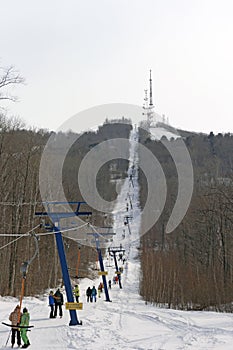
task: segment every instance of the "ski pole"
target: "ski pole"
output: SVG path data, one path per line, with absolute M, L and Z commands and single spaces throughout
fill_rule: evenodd
M 6 347 L 8 343 L 11 333 L 12 330 L 10 330 L 7 340 L 5 346 Z

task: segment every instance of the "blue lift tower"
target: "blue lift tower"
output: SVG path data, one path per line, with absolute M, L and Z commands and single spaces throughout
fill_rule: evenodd
M 47 202 L 42 204 L 47 208 L 47 212 L 36 212 L 35 215 L 42 217 L 48 217 L 53 221 L 52 229 L 55 233 L 57 247 L 60 261 L 65 289 L 66 290 L 67 302 L 73 303 L 74 301 L 70 279 L 68 269 L 65 253 L 62 236 L 60 230 L 60 220 L 76 216 L 88 216 L 92 214 L 92 212 L 86 211 L 80 211 L 80 206 L 87 203 L 83 202 Z M 71 326 L 83 324 L 78 319 L 76 310 L 69 310 L 70 314 L 70 320 L 69 325 Z M 63 206 L 68 205 L 75 206 L 76 209 L 73 211 L 55 212 L 54 209 L 57 205 Z
M 111 236 L 116 234 L 112 232 L 92 232 L 86 234 L 94 236 L 94 243 L 96 244 L 96 248 L 98 255 L 99 263 L 100 267 L 100 271 L 99 273 L 102 277 L 104 288 L 106 300 L 104 301 L 111 302 L 108 291 L 107 283 L 106 279 L 107 271 L 104 270 L 104 266 L 101 249 L 100 244 L 101 239 L 104 239 L 105 236 Z M 104 227 L 101 229 L 104 229 L 108 231 L 112 229 L 112 227 Z

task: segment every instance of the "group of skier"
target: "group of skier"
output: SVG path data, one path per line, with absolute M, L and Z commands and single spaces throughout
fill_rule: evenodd
M 52 290 L 51 290 L 49 294 L 49 298 L 50 314 L 49 318 L 56 318 L 58 310 L 59 310 L 59 315 L 61 319 L 63 315 L 62 308 L 62 306 L 64 302 L 63 294 L 61 292 L 59 288 L 58 288 L 56 292 L 54 294 Z
M 11 340 L 12 348 L 14 347 L 15 341 L 16 336 L 17 338 L 17 344 L 19 348 L 21 345 L 21 338 L 23 342 L 22 348 L 27 348 L 30 344 L 27 334 L 30 319 L 30 315 L 28 312 L 27 308 L 23 308 L 23 313 L 20 312 L 20 307 L 18 304 L 9 316 L 9 320 L 10 320 L 12 325 L 11 334 Z
M 62 306 L 64 302 L 63 294 L 61 292 L 59 287 L 55 293 L 51 290 L 49 294 L 49 299 L 50 313 L 49 318 L 55 318 L 57 317 L 58 309 L 59 311 L 59 315 L 61 319 L 63 315 L 62 308 Z M 98 292 L 95 286 L 91 287 L 89 286 L 86 291 L 87 302 L 96 302 L 97 298 L 96 300 L 97 293 L 99 298 L 100 298 L 103 291 L 104 286 L 102 282 L 100 282 L 98 286 Z M 80 289 L 78 284 L 76 284 L 73 289 L 73 293 L 76 303 L 79 303 L 80 293 Z M 113 278 L 113 282 L 114 284 L 118 284 L 118 280 L 119 280 L 118 276 L 114 276 Z M 112 285 L 112 281 L 110 280 L 109 279 L 108 284 L 109 289 L 111 289 Z M 121 268 L 121 273 L 123 272 L 123 268 Z M 122 258 L 121 255 L 120 258 Z
M 50 313 L 49 318 L 56 318 L 57 316 L 58 311 L 59 311 L 59 315 L 61 319 L 63 315 L 62 306 L 64 302 L 63 294 L 61 292 L 59 287 L 55 293 L 51 290 L 49 294 L 49 299 Z M 79 299 L 80 295 L 79 286 L 76 284 L 73 290 L 73 292 L 75 299 L 76 302 L 79 303 Z
M 96 302 L 96 299 L 97 291 L 94 285 L 92 288 L 88 287 L 86 291 L 87 301 L 87 302 L 91 301 L 89 302 L 94 302 L 92 301 Z
M 15 342 L 16 337 L 17 339 L 17 344 L 19 348 L 21 345 L 21 338 L 23 342 L 22 348 L 27 348 L 30 344 L 27 334 L 30 318 L 27 308 L 23 308 L 23 313 L 20 312 L 20 307 L 18 304 L 8 317 L 12 324 L 11 343 L 13 349 Z M 62 306 L 64 302 L 63 294 L 61 292 L 59 287 L 54 294 L 52 289 L 49 294 L 49 299 L 50 313 L 49 318 L 56 318 L 58 311 L 61 319 L 63 315 Z M 97 291 L 94 285 L 92 288 L 88 287 L 86 291 L 87 302 L 96 302 Z M 80 291 L 79 286 L 77 283 L 73 289 L 74 298 L 75 297 L 75 302 L 79 303 Z M 98 297 L 100 297 L 104 287 L 102 282 L 100 282 L 98 288 Z M 118 278 L 116 275 L 113 279 L 114 284 L 118 283 Z M 111 289 L 111 279 L 108 282 L 109 289 Z
M 98 297 L 100 298 L 103 291 L 104 286 L 102 282 L 100 282 L 98 286 L 98 292 L 97 291 L 94 285 L 91 289 L 91 287 L 88 287 L 86 291 L 87 301 L 88 302 L 96 302 L 96 297 L 97 293 L 98 293 Z M 109 279 L 108 284 L 109 289 L 111 289 L 112 283 L 111 279 L 110 281 Z M 115 276 L 113 280 L 115 285 L 116 282 L 115 281 Z M 118 281 L 118 276 L 117 279 Z

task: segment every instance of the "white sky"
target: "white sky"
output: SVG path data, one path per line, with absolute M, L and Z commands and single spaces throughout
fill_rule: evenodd
M 1 11 L 0 32 L 0 64 L 4 66 L 13 64 L 26 79 L 27 84 L 15 90 L 21 102 L 9 106 L 9 113 L 17 114 L 29 124 L 34 126 L 55 129 L 73 115 L 87 108 L 107 103 L 126 103 L 143 105 L 144 89 L 148 87 L 149 69 L 152 69 L 156 111 L 167 116 L 172 125 L 188 130 L 208 132 L 232 131 L 233 99 L 233 49 L 232 45 L 233 29 L 232 15 L 233 11 L 233 0 L 165 0 L 161 1 L 149 0 L 84 0 L 42 0 L 38 2 L 26 0 L 0 0 Z M 83 128 L 83 120 L 79 124 Z

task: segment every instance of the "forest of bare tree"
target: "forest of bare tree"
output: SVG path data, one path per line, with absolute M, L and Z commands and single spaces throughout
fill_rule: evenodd
M 186 309 L 209 309 L 222 310 L 231 309 L 233 286 L 233 180 L 232 172 L 233 168 L 233 136 L 229 134 L 208 135 L 194 134 L 185 138 L 185 142 L 191 156 L 194 173 L 194 189 L 191 203 L 184 218 L 178 227 L 170 234 L 165 234 L 165 227 L 172 209 L 175 203 L 177 192 L 177 174 L 174 163 L 168 152 L 160 141 L 151 141 L 148 135 L 143 130 L 140 141 L 154 153 L 162 166 L 165 173 L 168 190 L 167 200 L 161 217 L 151 230 L 142 237 L 140 251 L 142 274 L 140 287 L 143 298 L 148 302 L 173 308 Z M 146 178 L 140 171 L 141 205 L 145 203 L 147 192 Z M 180 140 L 170 140 L 174 149 L 179 146 Z
M 38 234 L 38 240 L 39 251 L 35 259 L 30 266 L 25 287 L 25 295 L 35 295 L 48 288 L 56 287 L 61 282 L 61 270 L 54 235 L 39 235 L 45 231 L 42 225 L 42 218 L 35 216 L 35 212 L 44 210 L 41 201 L 39 185 L 39 169 L 41 156 L 45 145 L 49 137 L 56 134 L 43 130 L 25 129 L 24 125 L 17 119 L 6 117 L 3 112 L 0 116 L 0 214 L 1 225 L 0 230 L 0 258 L 5 267 L 2 271 L 0 277 L 0 295 L 19 295 L 21 286 L 21 277 L 20 268 L 23 262 L 28 261 L 33 255 L 35 251 L 35 243 L 33 234 Z M 84 155 L 95 145 L 109 138 L 115 138 L 121 136 L 127 138 L 132 125 L 124 125 L 115 123 L 102 125 L 97 132 L 86 132 L 72 146 L 63 165 L 63 186 L 68 201 L 83 201 L 77 182 L 77 175 L 79 166 Z M 95 249 L 81 245 L 64 237 L 64 245 L 71 277 L 75 277 L 77 262 L 78 251 L 81 252 L 79 271 L 79 277 L 88 276 L 90 264 L 95 262 L 97 255 Z M 109 168 L 116 164 L 119 179 L 124 177 L 129 162 L 117 159 L 108 163 L 101 168 L 97 177 L 97 187 L 102 196 L 109 200 L 116 197 L 115 187 L 112 183 Z M 94 218 L 88 218 L 93 225 L 102 225 L 106 223 L 104 213 L 100 214 L 91 209 Z M 66 138 L 70 137 L 69 133 L 60 133 L 56 135 L 62 143 Z M 111 224 L 111 217 L 108 217 L 108 224 Z

